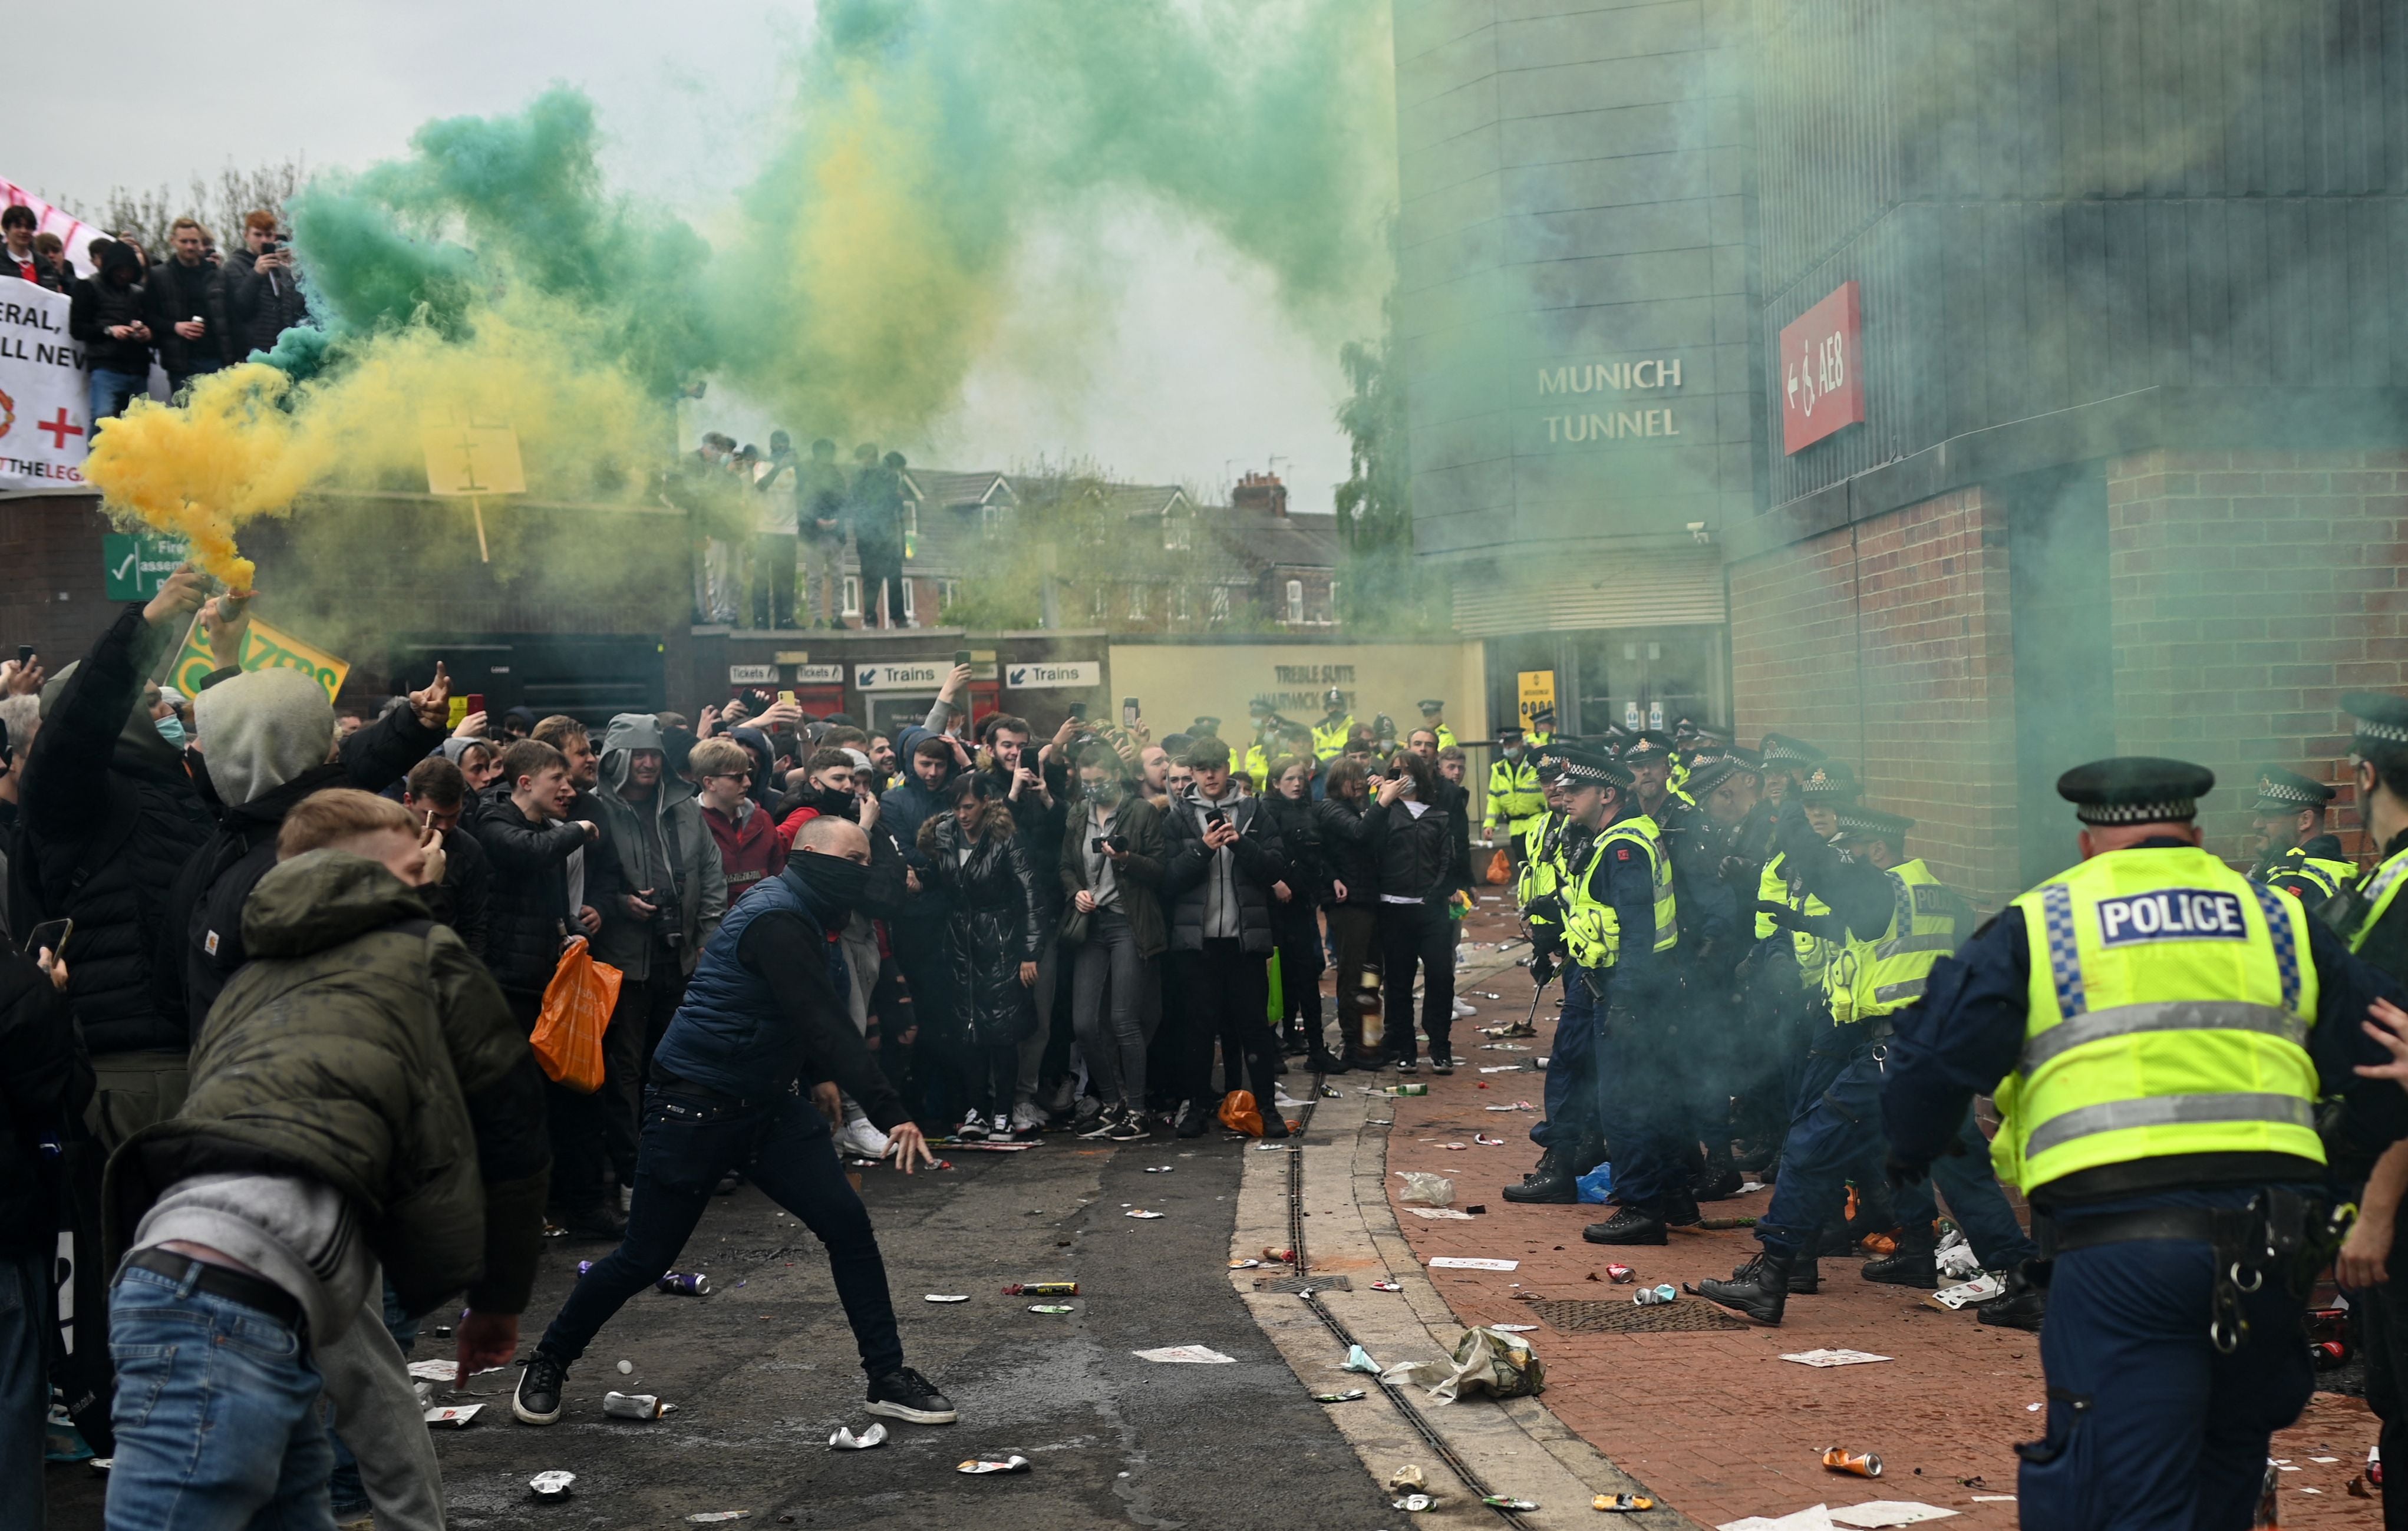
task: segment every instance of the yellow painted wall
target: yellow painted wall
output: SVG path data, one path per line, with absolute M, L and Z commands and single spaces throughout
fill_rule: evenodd
M 1135 695 L 1155 737 L 1185 729 L 1197 714 L 1222 718 L 1221 737 L 1240 750 L 1249 741 L 1248 703 L 1264 694 L 1283 716 L 1311 725 L 1323 717 L 1320 694 L 1333 684 L 1349 694 L 1355 718 L 1369 725 L 1381 711 L 1395 719 L 1400 740 L 1420 722 L 1417 700 L 1433 696 L 1446 701 L 1445 722 L 1461 741 L 1489 737 L 1483 677 L 1484 649 L 1479 640 L 1459 640 L 1290 644 L 1268 637 L 1254 643 L 1167 644 L 1113 642 L 1109 649 L 1110 715 L 1117 720 L 1122 698 Z M 1480 811 L 1489 751 L 1470 749 L 1467 779 Z

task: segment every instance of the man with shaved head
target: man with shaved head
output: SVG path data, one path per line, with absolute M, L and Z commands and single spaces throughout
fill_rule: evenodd
M 821 1239 L 868 1380 L 868 1412 L 924 1424 L 952 1424 L 957 1416 L 950 1400 L 905 1365 L 882 1255 L 865 1207 L 846 1178 L 829 1135 L 840 1088 L 860 1104 L 906 1173 L 934 1158 L 850 1017 L 845 957 L 834 937 L 867 893 L 871 848 L 858 823 L 825 815 L 803 824 L 783 872 L 761 881 L 727 912 L 708 942 L 653 1057 L 625 1236 L 619 1247 L 582 1276 L 525 1366 L 511 1403 L 515 1418 L 533 1426 L 558 1421 L 567 1370 L 617 1309 L 672 1266 L 696 1226 L 720 1178 L 737 1168 Z

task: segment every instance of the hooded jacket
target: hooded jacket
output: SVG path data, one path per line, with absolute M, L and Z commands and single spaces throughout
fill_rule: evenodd
M 210 813 L 180 754 L 160 737 L 142 705 L 141 677 L 169 639 L 146 622 L 140 604 L 129 604 L 85 657 L 45 685 L 42 727 L 24 759 L 16 848 L 10 855 L 10 929 L 28 930 L 42 918 L 76 919 L 68 995 L 94 1055 L 146 1049 L 186 1050 L 190 1034 L 181 1009 L 161 1007 L 153 980 L 168 893 L 184 863 L 210 833 Z
M 1166 814 L 1164 827 L 1167 853 L 1162 896 L 1169 906 L 1169 948 L 1175 951 L 1202 952 L 1214 881 L 1221 879 L 1223 895 L 1236 898 L 1240 950 L 1251 955 L 1268 956 L 1276 944 L 1269 924 L 1270 884 L 1288 875 L 1284 851 L 1260 798 L 1238 797 L 1219 805 L 1240 835 L 1226 851 L 1210 851 L 1203 842 L 1209 805 L 1191 788 L 1186 795 L 1174 799 Z
M 671 921 L 679 950 L 680 976 L 690 974 L 727 907 L 727 885 L 717 841 L 690 786 L 665 768 L 649 799 L 630 799 L 626 794 L 632 754 L 639 751 L 663 751 L 663 733 L 652 713 L 621 713 L 611 720 L 602 744 L 598 799 L 606 821 L 602 853 L 615 857 L 618 885 L 630 894 L 642 894 Z M 641 980 L 649 977 L 660 916 L 641 921 L 630 915 L 620 898 L 614 897 L 597 907 L 604 919 L 594 947 L 596 959 L 619 967 L 628 980 Z
M 113 338 L 106 332 L 112 327 L 149 321 L 144 262 L 131 248 L 112 240 L 102 250 L 94 275 L 73 285 L 69 324 L 71 336 L 85 343 L 87 363 L 93 369 L 146 376 L 151 362 L 152 341 Z
M 337 759 L 328 760 L 337 736 L 335 712 L 323 686 L 298 670 L 279 668 L 211 678 L 194 701 L 195 723 L 207 747 L 204 758 L 220 804 L 217 830 L 183 866 L 169 895 L 165 928 L 167 943 L 155 968 L 164 1009 L 181 1008 L 195 1034 L 227 980 L 247 959 L 240 931 L 244 904 L 262 877 L 276 864 L 276 841 L 286 813 L 305 797 L 335 786 L 378 793 L 398 780 L 441 741 L 441 731 L 422 724 L 410 708 L 400 707 L 341 741 Z
M 793 838 L 789 826 L 772 824 L 770 813 L 749 797 L 738 799 L 733 820 L 706 806 L 701 814 L 718 847 L 726 885 L 726 900 L 732 908 L 754 883 L 781 872 Z
M 194 1174 L 262 1172 L 309 1178 L 344 1195 L 408 1312 L 418 1313 L 466 1286 L 476 1308 L 512 1313 L 524 1307 L 540 1242 L 542 1194 L 549 1176 L 539 1072 L 497 989 L 450 931 L 430 922 L 423 902 L 377 861 L 328 849 L 283 862 L 260 880 L 243 915 L 243 937 L 252 960 L 232 980 L 194 1041 L 189 1095 L 178 1116 L 137 1132 L 110 1158 L 104 1195 L 112 1264 L 158 1195 Z

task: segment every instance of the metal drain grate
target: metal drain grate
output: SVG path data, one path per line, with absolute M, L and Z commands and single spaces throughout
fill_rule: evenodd
M 1530 1304 L 1532 1310 L 1552 1327 L 1568 1332 L 1671 1333 L 1743 1330 L 1749 1325 L 1706 1302 L 1685 1295 L 1672 1303 L 1641 1307 L 1629 1301 L 1549 1300 Z
M 1350 1278 L 1342 1274 L 1318 1275 L 1306 1274 L 1277 1278 L 1256 1278 L 1253 1282 L 1254 1290 L 1293 1295 L 1307 1290 L 1353 1290 Z

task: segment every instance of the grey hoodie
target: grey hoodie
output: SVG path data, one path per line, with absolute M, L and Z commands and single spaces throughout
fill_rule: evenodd
M 632 755 L 638 751 L 664 751 L 663 734 L 653 714 L 624 713 L 612 717 L 601 746 L 598 798 L 607 816 L 606 839 L 628 891 L 654 890 L 653 903 L 666 912 L 675 908 L 681 973 L 691 974 L 702 947 L 715 932 L 727 902 L 724 874 L 718 850 L 691 786 L 665 769 L 648 799 L 631 801 L 625 794 Z M 637 981 L 648 978 L 657 944 L 653 921 L 638 921 L 614 898 L 595 943 L 595 955 Z

